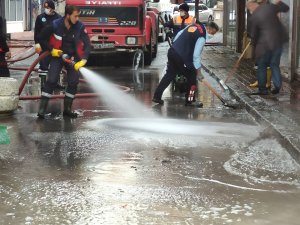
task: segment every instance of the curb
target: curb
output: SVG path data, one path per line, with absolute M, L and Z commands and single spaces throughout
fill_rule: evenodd
M 285 116 L 277 110 L 274 110 L 268 106 L 268 105 L 260 96 L 255 99 L 251 99 L 247 94 L 246 96 L 245 91 L 248 91 L 242 83 L 236 79 L 233 78 L 231 82 L 226 84 L 229 88 L 230 92 L 242 105 L 250 115 L 254 117 L 257 122 L 267 126 L 270 131 L 274 134 L 282 146 L 284 146 L 292 157 L 295 159 L 298 164 L 300 164 L 300 138 L 295 135 L 300 133 L 300 129 L 299 125 L 290 118 Z M 203 69 L 207 72 L 214 78 L 223 79 L 222 75 L 216 75 L 213 70 L 210 69 L 204 65 L 202 65 Z M 276 114 L 272 122 L 272 117 L 266 117 L 271 114 L 269 113 Z M 284 124 L 289 124 L 289 129 L 282 129 L 285 128 Z M 279 119 L 276 124 L 276 118 Z

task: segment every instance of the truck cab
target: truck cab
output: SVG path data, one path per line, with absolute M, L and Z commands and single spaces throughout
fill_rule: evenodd
M 156 57 L 157 47 L 157 27 L 158 15 L 152 10 L 147 10 L 147 6 L 145 0 L 113 0 L 109 1 L 103 0 L 66 0 L 66 4 L 76 5 L 80 10 L 80 20 L 84 23 L 91 42 L 92 48 L 91 54 L 118 54 L 118 52 L 134 52 L 138 49 L 143 50 L 145 57 L 145 64 L 151 64 L 152 58 Z

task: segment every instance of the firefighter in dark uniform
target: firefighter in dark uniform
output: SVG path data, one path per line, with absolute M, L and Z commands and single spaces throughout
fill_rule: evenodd
M 188 10 L 189 12 L 189 8 L 188 4 L 184 3 L 181 3 L 179 7 L 179 15 L 176 16 L 171 20 L 166 23 L 163 24 L 165 28 L 171 28 L 173 32 L 169 31 L 171 30 L 166 30 L 167 35 L 172 39 L 172 38 L 176 36 L 179 31 L 183 29 L 187 26 L 193 23 L 194 19 L 194 17 L 189 15 Z
M 44 13 L 43 13 L 38 16 L 37 16 L 35 24 L 34 33 L 35 49 L 36 53 L 40 54 L 43 52 L 41 47 L 39 43 L 38 42 L 38 36 L 45 27 L 49 25 L 56 19 L 61 18 L 61 16 L 57 13 L 55 11 L 55 5 L 53 1 L 51 0 L 46 0 L 43 5 L 44 9 Z M 49 55 L 40 61 L 40 69 L 43 70 L 48 70 L 50 59 L 51 56 Z
M 4 31 L 4 22 L 1 16 L 0 17 L 0 77 L 10 77 L 10 71 L 9 71 L 6 59 L 12 58 L 11 57 L 11 53 L 7 44 L 6 35 Z
M 206 32 L 205 26 L 198 21 L 196 23 L 188 26 L 184 29 L 180 31 L 174 39 L 173 44 L 168 51 L 168 58 L 166 74 L 164 75 L 157 88 L 154 94 L 152 101 L 159 104 L 163 104 L 164 102 L 161 98 L 164 91 L 175 77 L 177 73 L 178 74 L 183 74 L 187 78 L 188 84 L 188 88 L 186 94 L 185 105 L 191 105 L 195 100 L 195 93 L 197 90 L 197 78 L 202 81 L 203 77 L 201 71 L 201 54 L 206 41 Z M 204 105 L 199 101 L 196 106 L 201 107 Z M 209 31 L 212 35 L 216 32 L 214 29 L 213 31 Z
M 65 67 L 67 71 L 67 87 L 65 93 L 63 115 L 68 117 L 75 118 L 77 117 L 77 113 L 72 112 L 71 109 L 74 97 L 77 92 L 77 88 L 79 81 L 79 75 L 80 77 L 79 69 L 86 64 L 91 48 L 90 41 L 83 23 L 79 21 L 79 17 L 80 11 L 78 7 L 71 5 L 66 5 L 65 10 L 65 17 L 53 21 L 51 25 L 45 28 L 38 37 L 38 40 L 41 45 L 42 49 L 49 50 L 51 53 L 50 65 L 46 83 L 42 92 L 42 96 L 38 113 L 38 118 L 44 118 L 48 102 L 58 81 L 60 73 L 63 67 Z M 74 65 L 66 63 L 62 58 L 62 54 L 67 54 L 75 63 Z

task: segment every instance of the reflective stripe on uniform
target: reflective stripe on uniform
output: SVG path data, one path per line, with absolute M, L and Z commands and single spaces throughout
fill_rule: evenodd
M 41 95 L 48 98 L 51 98 L 52 95 L 48 93 L 44 92 L 43 91 Z
M 53 34 L 56 39 L 58 40 L 62 40 L 62 37 L 57 35 L 58 34 Z
M 72 94 L 66 92 L 65 95 L 66 97 L 73 98 L 76 96 Z

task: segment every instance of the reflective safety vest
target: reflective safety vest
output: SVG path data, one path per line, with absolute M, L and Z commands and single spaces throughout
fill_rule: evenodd
M 182 25 L 183 19 L 182 17 L 178 15 L 179 16 L 174 17 L 173 20 L 174 25 L 182 26 L 180 25 Z M 192 16 L 187 17 L 189 18 L 184 19 L 184 23 L 183 24 L 186 26 L 193 23 L 194 19 L 194 17 Z
M 173 17 L 173 21 L 174 27 L 173 26 L 174 38 L 178 32 L 194 22 L 194 17 L 192 16 L 187 17 L 189 18 L 183 19 L 180 15 Z

